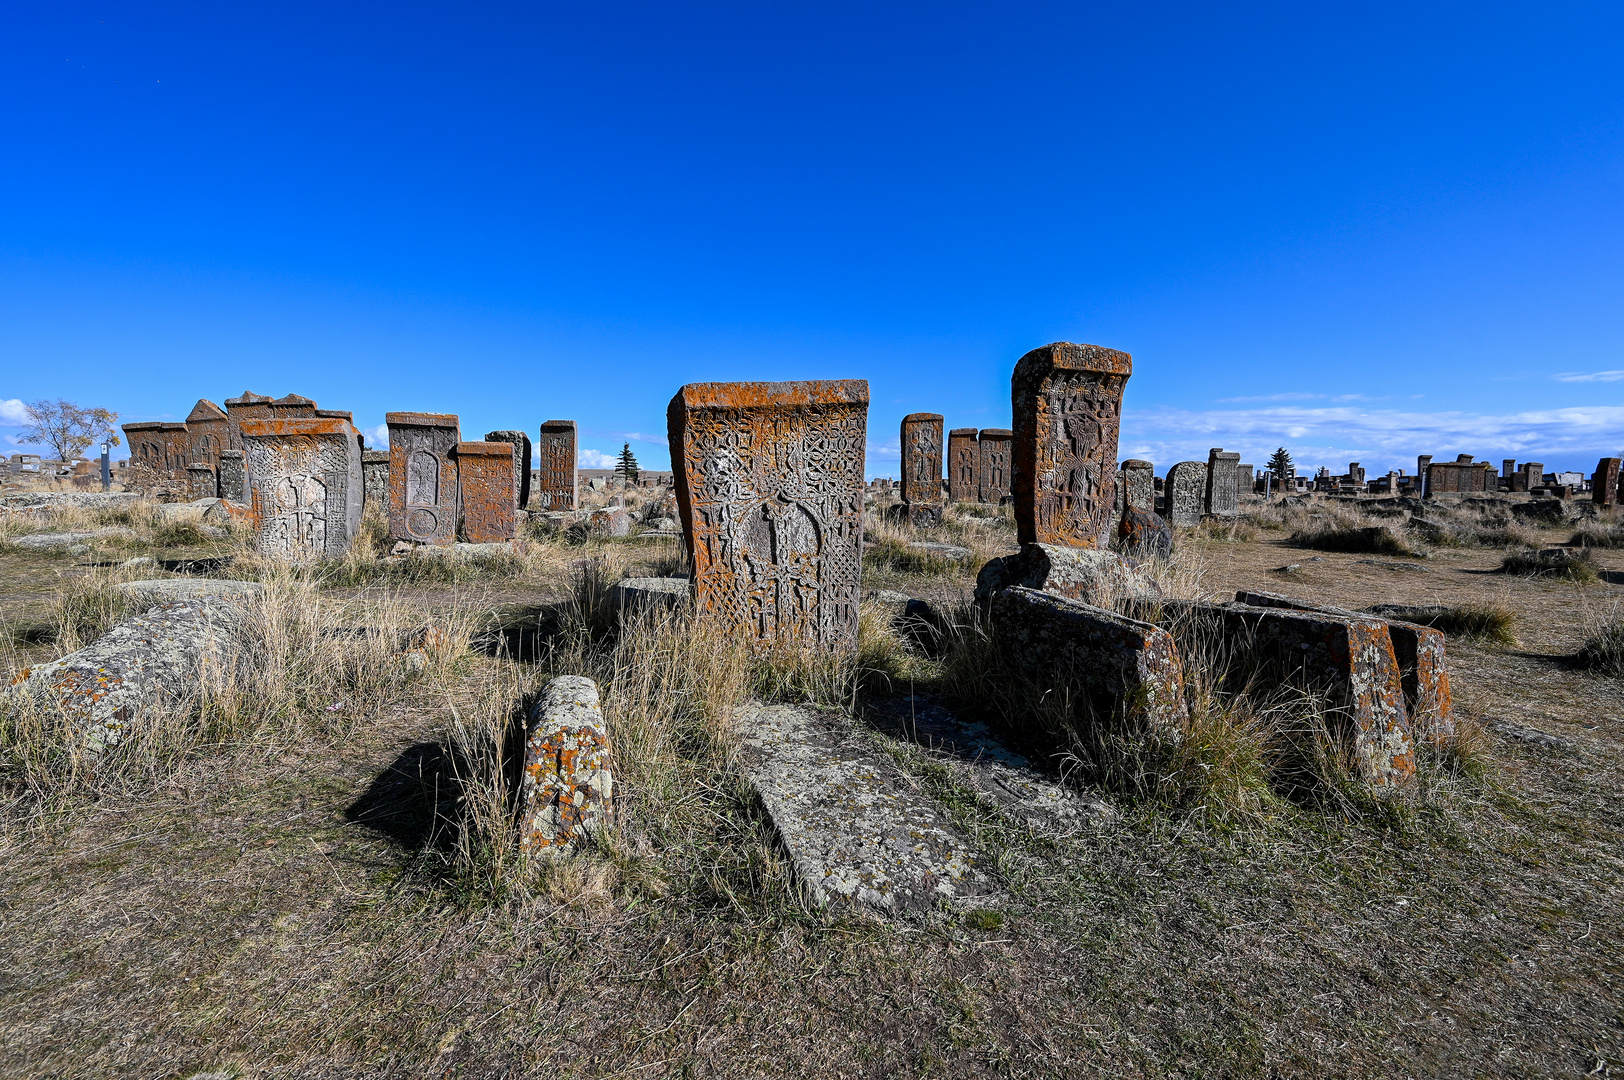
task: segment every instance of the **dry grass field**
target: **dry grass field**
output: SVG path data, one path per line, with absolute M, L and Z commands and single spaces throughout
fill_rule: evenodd
M 604 594 L 614 579 L 681 570 L 672 538 L 533 535 L 508 559 L 378 561 L 382 524 L 374 519 L 350 561 L 296 575 L 256 562 L 238 531 L 219 537 L 143 510 L 0 522 L 0 661 L 10 671 L 78 647 L 119 615 L 111 582 L 190 573 L 266 581 L 242 667 L 200 688 L 198 705 L 98 763 L 75 760 L 47 728 L 0 719 L 0 1075 L 69 1077 L 946 1076 L 1574 1077 L 1624 1074 L 1624 736 L 1618 668 L 1574 658 L 1619 615 L 1624 559 L 1608 520 L 1587 524 L 1584 569 L 1501 573 L 1507 554 L 1570 542 L 1575 525 L 1432 513 L 1423 525 L 1351 508 L 1252 508 L 1235 526 L 1192 529 L 1163 575 L 1187 596 L 1256 588 L 1354 608 L 1397 603 L 1491 612 L 1476 634 L 1451 634 L 1450 674 L 1463 743 L 1427 765 L 1417 802 L 1394 808 L 1358 798 L 1284 798 L 1257 770 L 1266 732 L 1179 763 L 1180 783 L 1121 783 L 1082 767 L 1071 778 L 1115 809 L 1062 838 L 1031 833 L 977 799 L 948 766 L 863 721 L 870 705 L 913 693 L 995 722 L 1003 705 L 946 657 L 909 645 L 878 598 L 865 608 L 861 655 L 836 662 L 789 654 L 762 661 L 687 625 L 650 618 L 617 633 Z M 737 770 L 733 709 L 756 694 L 834 709 L 948 808 L 1000 879 L 997 906 L 901 920 L 830 914 L 805 905 Z M 619 827 L 590 850 L 560 863 L 527 865 L 504 828 L 516 730 L 546 679 L 577 672 L 599 680 L 618 758 Z M 1008 514 L 961 506 L 929 537 L 972 549 L 968 563 L 917 552 L 906 529 L 871 521 L 864 584 L 960 609 L 985 558 L 1014 549 Z M 23 532 L 113 526 L 129 528 L 75 556 L 18 548 Z M 421 663 L 402 663 L 400 642 L 426 642 Z M 1384 527 L 1376 541 L 1346 541 L 1348 533 Z

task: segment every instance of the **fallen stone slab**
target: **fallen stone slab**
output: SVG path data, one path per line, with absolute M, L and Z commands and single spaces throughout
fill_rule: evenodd
M 608 728 L 602 716 L 598 690 L 594 680 L 577 676 L 561 676 L 549 681 L 531 713 L 519 797 L 519 841 L 521 850 L 536 853 L 562 853 L 588 839 L 592 832 L 610 823 L 613 811 L 613 760 Z
M 163 503 L 155 506 L 154 511 L 158 517 L 168 520 L 182 520 L 203 517 L 212 510 L 219 512 L 216 507 L 225 500 L 217 498 L 205 498 L 186 502 Z
M 1070 598 L 1019 586 L 1003 590 L 993 598 L 990 611 L 993 633 L 1007 662 L 1033 682 L 1035 692 L 1062 692 L 1089 711 L 1095 723 L 1144 726 L 1167 737 L 1178 738 L 1188 720 L 1179 652 L 1170 633 L 1158 627 Z
M 143 498 L 139 493 L 131 492 L 106 493 L 102 492 L 19 492 L 0 496 L 0 509 L 22 511 L 67 507 L 87 509 L 105 509 L 127 506 L 138 502 Z
M 804 706 L 755 704 L 743 709 L 737 718 L 743 737 L 741 760 L 745 775 L 759 797 L 772 826 L 789 855 L 796 878 L 815 904 L 834 906 L 868 906 L 890 913 L 917 911 L 991 895 L 995 886 L 965 838 L 950 824 L 944 811 L 921 793 L 891 760 L 853 733 Z
M 645 610 L 675 610 L 692 602 L 692 585 L 687 577 L 625 578 L 610 589 L 609 602 L 622 618 L 630 614 Z
M 864 718 L 889 735 L 916 744 L 934 758 L 954 767 L 956 776 L 1006 816 L 1052 838 L 1074 835 L 1092 825 L 1118 817 L 1106 802 L 1087 798 L 1064 785 L 1057 774 L 1039 769 L 1030 759 L 1006 746 L 983 723 L 963 721 L 939 703 L 921 694 L 868 702 Z
M 966 561 L 974 557 L 974 553 L 970 548 L 944 543 L 920 541 L 911 541 L 906 544 L 907 548 L 924 553 L 936 555 L 942 558 L 954 561 Z
M 1133 562 L 1114 552 L 1101 548 L 1075 548 L 1029 542 L 1017 554 L 991 559 L 978 574 L 974 595 L 978 603 L 987 604 L 1001 590 L 1017 586 L 1047 592 L 1101 607 L 1109 607 L 1121 600 L 1147 601 L 1157 599 L 1161 593 L 1153 580 L 1141 572 Z
M 875 603 L 889 605 L 907 605 L 912 598 L 906 594 L 894 590 L 880 589 L 869 592 L 865 598 Z
M 24 669 L 7 691 L 16 707 L 39 709 L 60 717 L 69 726 L 71 743 L 81 752 L 96 756 L 116 746 L 162 710 L 190 708 L 207 666 L 229 662 L 234 628 L 243 614 L 239 601 L 217 596 L 161 602 L 120 623 L 93 644 L 58 660 Z
M 186 600 L 222 599 L 231 600 L 245 600 L 261 595 L 265 588 L 260 583 L 228 579 L 154 579 L 117 584 L 115 588 L 130 595 L 135 602 L 152 604 Z
M 1164 618 L 1170 619 L 1182 640 L 1185 634 L 1224 644 L 1231 660 L 1225 679 L 1235 691 L 1255 685 L 1282 686 L 1324 695 L 1332 709 L 1346 719 L 1357 775 L 1379 792 L 1404 792 L 1414 787 L 1416 768 L 1413 737 L 1406 708 L 1400 668 L 1386 623 L 1381 619 L 1232 604 L 1221 605 L 1180 601 L 1163 601 Z
M 1366 614 L 1296 599 L 1273 593 L 1241 590 L 1236 592 L 1236 602 L 1247 605 L 1318 612 L 1356 619 L 1375 617 L 1384 622 L 1400 669 L 1407 713 L 1413 733 L 1428 739 L 1435 745 L 1445 745 L 1455 734 L 1446 651 L 1446 636 L 1437 629 L 1378 613 Z
M 1550 749 L 1568 749 L 1572 744 L 1567 740 L 1538 729 L 1522 726 L 1507 721 L 1489 720 L 1489 727 L 1503 737 L 1526 744 L 1535 745 Z
M 128 528 L 118 526 L 86 531 L 36 534 L 17 536 L 9 541 L 12 546 L 30 551 L 68 551 L 77 547 L 85 547 L 92 542 L 119 537 L 134 536 L 134 531 Z
M 1359 564 L 1379 567 L 1385 569 L 1413 573 L 1426 573 L 1431 572 L 1430 568 L 1412 563 L 1403 563 L 1372 559 L 1359 559 L 1354 561 Z

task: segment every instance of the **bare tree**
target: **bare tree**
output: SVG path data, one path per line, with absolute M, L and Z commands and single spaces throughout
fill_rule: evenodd
M 40 400 L 26 406 L 31 424 L 24 428 L 18 442 L 44 444 L 56 451 L 58 461 L 67 464 L 77 459 L 90 445 L 104 441 L 116 446 L 121 443 L 115 427 L 119 414 L 100 407 L 83 408 L 65 400 L 54 401 Z

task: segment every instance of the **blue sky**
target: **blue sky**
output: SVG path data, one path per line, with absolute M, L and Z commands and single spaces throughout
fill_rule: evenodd
M 867 377 L 871 384 L 869 473 L 895 474 L 900 416 L 940 411 L 950 426 L 1007 426 L 1009 371 L 1022 352 L 1055 339 L 1098 343 L 1134 353 L 1120 453 L 1166 465 L 1222 444 L 1254 462 L 1283 442 L 1301 463 L 1413 469 L 1416 453 L 1526 459 L 1587 471 L 1624 445 L 1624 6 L 1608 5 L 842 5 L 18 5 L 0 42 L 0 449 L 16 435 L 17 402 L 61 395 L 139 419 L 183 419 L 195 398 L 300 392 L 373 428 L 390 409 L 458 412 L 467 434 L 576 418 L 585 449 L 608 455 L 629 439 L 646 467 L 665 467 L 664 405 L 684 381 Z

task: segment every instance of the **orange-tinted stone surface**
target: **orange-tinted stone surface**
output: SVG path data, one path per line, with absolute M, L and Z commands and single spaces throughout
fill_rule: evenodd
M 1012 375 L 1013 445 L 1013 497 L 1019 542 L 1091 547 L 1099 545 L 1113 521 L 1116 498 L 1116 462 L 1122 394 L 1132 369 L 1130 354 L 1096 346 L 1061 342 L 1034 349 L 1019 360 Z
M 505 442 L 458 442 L 456 449 L 458 477 L 458 495 L 461 517 L 461 539 L 469 543 L 492 543 L 514 539 L 516 526 L 513 473 L 514 457 L 512 444 Z
M 342 557 L 359 528 L 364 497 L 359 445 L 354 425 L 342 420 L 309 417 L 285 420 L 243 420 L 240 427 L 258 550 L 266 556 L 295 561 Z
M 693 563 L 696 612 L 725 630 L 758 641 L 796 640 L 828 648 L 856 645 L 862 544 L 862 497 L 868 391 L 865 380 L 768 383 L 710 383 L 686 385 L 669 403 L 668 424 L 679 513 Z
M 1601 458 L 1592 479 L 1592 498 L 1595 504 L 1611 506 L 1617 504 L 1620 473 L 1621 459 L 1616 457 Z
M 458 527 L 456 445 L 460 440 L 458 420 L 455 415 L 408 412 L 386 413 L 390 446 L 390 461 L 388 481 L 390 540 L 444 546 L 455 542 Z
M 549 420 L 540 426 L 537 447 L 538 466 L 534 498 L 535 509 L 557 511 L 572 511 L 576 509 L 577 491 L 577 429 L 573 420 Z
M 978 440 L 978 501 L 985 504 L 998 505 L 1011 497 L 1011 481 L 1013 467 L 1012 452 L 1013 431 L 1009 429 L 981 429 Z
M 955 502 L 977 501 L 979 495 L 978 484 L 979 449 L 977 428 L 952 429 L 948 435 L 948 468 L 949 498 Z
M 526 432 L 515 430 L 504 430 L 486 433 L 485 442 L 506 442 L 512 447 L 514 486 L 514 504 L 519 509 L 525 509 L 529 505 L 531 480 L 530 475 L 530 464 L 532 453 L 532 444 Z
M 590 831 L 608 822 L 613 810 L 613 760 L 608 728 L 602 717 L 596 683 L 581 676 L 562 676 L 549 681 L 533 709 L 528 732 L 519 798 L 519 842 L 522 850 L 536 854 L 564 851 L 586 839 Z

